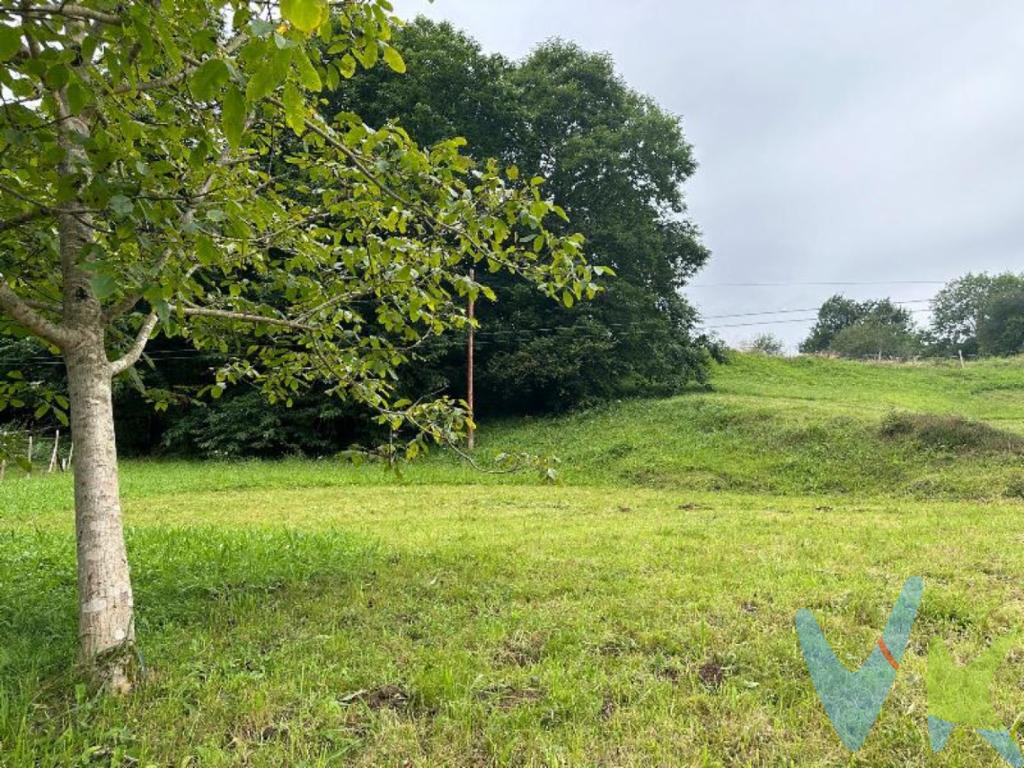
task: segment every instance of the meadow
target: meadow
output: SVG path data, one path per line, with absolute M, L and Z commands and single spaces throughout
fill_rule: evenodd
M 998 766 L 990 748 L 964 728 L 938 756 L 929 752 L 924 674 L 928 640 L 940 636 L 963 662 L 974 658 L 996 636 L 1024 626 L 1024 359 L 951 365 L 895 365 L 740 355 L 716 369 L 711 388 L 665 400 L 621 402 L 562 418 L 485 424 L 479 434 L 479 462 L 508 450 L 558 457 L 559 482 L 546 484 L 534 473 L 500 475 L 477 472 L 451 455 L 436 454 L 396 475 L 331 459 L 240 463 L 124 462 L 122 484 L 145 682 L 127 699 L 106 698 L 77 683 L 71 666 L 75 644 L 74 546 L 70 476 L 8 477 L 0 487 L 0 766 L 504 766 Z M 813 692 L 792 625 L 798 608 L 812 608 L 842 661 L 855 668 L 869 654 L 904 579 L 923 576 L 925 597 L 892 695 L 862 751 L 851 755 L 842 747 Z M 1007 657 L 992 693 L 996 711 L 1024 744 L 1024 643 Z

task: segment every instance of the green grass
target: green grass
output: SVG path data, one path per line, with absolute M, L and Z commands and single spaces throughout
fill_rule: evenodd
M 889 435 L 882 423 L 893 410 L 971 418 L 1008 432 L 1024 433 L 1023 364 L 971 364 L 966 370 L 744 357 L 716 372 L 715 390 L 662 401 L 625 403 L 566 418 L 483 428 L 482 455 L 511 447 L 563 456 L 561 485 L 543 485 L 531 476 L 481 476 L 437 455 L 398 478 L 328 462 L 230 463 L 128 462 L 123 484 L 146 683 L 125 700 L 101 697 L 77 685 L 71 666 L 75 642 L 73 544 L 69 477 L 9 478 L 0 488 L 0 766 L 596 765 L 997 766 L 996 754 L 965 729 L 936 757 L 928 750 L 924 680 L 926 643 L 941 636 L 964 661 L 973 658 L 994 635 L 1024 627 L 1024 502 L 1009 492 L 1023 465 L 1010 441 L 959 443 L 920 432 Z M 926 595 L 893 693 L 863 750 L 852 757 L 841 747 L 812 691 L 792 626 L 797 608 L 812 608 L 843 661 L 856 667 L 870 650 L 905 577 L 923 575 Z M 1024 743 L 1024 647 L 1010 654 L 992 694 L 998 714 Z

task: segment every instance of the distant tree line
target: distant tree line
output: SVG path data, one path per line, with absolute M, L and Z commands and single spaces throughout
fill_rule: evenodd
M 466 138 L 465 152 L 479 160 L 496 157 L 504 166 L 515 166 L 524 180 L 542 176 L 544 192 L 560 202 L 575 230 L 585 234 L 588 260 L 616 272 L 593 301 L 553 303 L 529 283 L 499 272 L 482 276 L 498 300 L 477 303 L 476 396 L 478 417 L 555 412 L 617 398 L 671 394 L 693 383 L 704 384 L 716 345 L 697 330 L 698 316 L 680 290 L 710 257 L 688 213 L 681 188 L 697 167 L 679 119 L 626 85 L 607 55 L 586 52 L 572 43 L 555 40 L 541 45 L 521 62 L 483 53 L 476 41 L 449 25 L 420 18 L 398 31 L 393 42 L 409 67 L 404 75 L 379 66 L 324 93 L 328 113 L 356 113 L 373 126 L 395 121 L 424 147 L 456 135 Z M 147 355 L 158 363 L 115 383 L 118 441 L 123 454 L 161 452 L 210 456 L 273 456 L 291 453 L 328 455 L 353 442 L 371 443 L 385 435 L 363 410 L 313 391 L 293 397 L 290 406 L 268 403 L 261 392 L 241 386 L 228 389 L 214 401 L 197 395 L 211 384 L 211 371 L 224 362 L 214 347 L 202 353 L 174 338 L 157 337 L 147 346 Z M 459 398 L 465 394 L 465 341 L 456 336 L 421 341 L 402 384 L 410 400 L 440 392 Z M 64 368 L 45 348 L 20 340 L 0 348 L 0 366 L 18 370 L 33 380 L 60 386 Z M 281 135 L 279 152 L 268 155 L 267 163 L 283 163 L 295 136 Z M 27 400 L 13 415 L 30 420 L 36 408 Z M 296 168 L 296 194 L 304 194 L 303 170 Z
M 931 302 L 931 322 L 926 329 L 915 324 L 911 311 L 887 298 L 859 302 L 840 295 L 833 296 L 824 302 L 818 312 L 817 321 L 800 347 L 802 353 L 828 353 L 851 358 L 879 357 L 883 358 L 1005 356 L 1024 354 L 1024 274 L 1006 273 L 994 275 L 970 273 L 950 282 L 938 292 Z

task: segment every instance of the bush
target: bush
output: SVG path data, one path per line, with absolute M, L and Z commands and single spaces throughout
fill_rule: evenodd
M 886 438 L 911 440 L 926 448 L 962 452 L 998 452 L 1007 451 L 1024 455 L 1024 437 L 991 426 L 985 423 L 971 420 L 959 416 L 894 412 L 884 418 L 880 428 L 881 435 Z
M 871 320 L 864 320 L 842 330 L 834 337 L 829 350 L 843 357 L 852 358 L 883 357 L 881 358 L 905 358 L 915 356 L 920 350 L 920 342 L 916 334 L 902 327 Z
M 1011 479 L 1004 491 L 1003 497 L 1024 500 L 1024 475 L 1020 475 Z
M 177 417 L 163 435 L 163 449 L 167 454 L 199 456 L 206 458 L 270 458 L 288 455 L 322 456 L 335 454 L 346 445 L 363 440 L 370 443 L 376 442 L 380 435 L 371 435 L 368 420 L 351 406 L 331 396 L 314 393 L 301 397 L 291 409 L 280 403 L 271 406 L 257 390 L 229 393 L 212 406 L 193 406 Z
M 750 341 L 741 346 L 745 351 L 762 354 L 770 356 L 783 356 L 785 349 L 784 342 L 772 333 L 763 333 L 756 336 Z

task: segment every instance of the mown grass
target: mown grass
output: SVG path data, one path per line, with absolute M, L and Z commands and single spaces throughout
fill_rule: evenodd
M 71 665 L 75 640 L 73 545 L 69 479 L 56 476 L 9 481 L 0 487 L 0 766 L 606 765 L 996 766 L 995 754 L 966 730 L 955 734 L 945 753 L 929 755 L 924 678 L 927 641 L 939 635 L 966 661 L 998 634 L 1024 627 L 1024 504 L 998 485 L 1020 470 L 1019 457 L 990 446 L 931 446 L 885 433 L 881 424 L 894 411 L 968 416 L 1014 431 L 1024 407 L 991 384 L 1024 374 L 1019 366 L 941 370 L 743 358 L 718 373 L 716 390 L 659 402 L 629 403 L 563 419 L 483 430 L 483 454 L 510 445 L 565 456 L 562 485 L 546 487 L 531 476 L 490 478 L 468 472 L 443 455 L 410 469 L 401 479 L 328 461 L 236 464 L 128 463 L 123 476 L 145 681 L 127 700 L 100 697 L 77 684 Z M 814 609 L 841 659 L 856 667 L 870 651 L 904 578 L 924 576 L 925 597 L 895 689 L 864 749 L 850 757 L 833 734 L 804 670 L 792 623 L 797 608 Z M 998 714 L 1024 743 L 1024 646 L 1009 656 L 992 694 Z M 954 477 L 941 486 L 917 483 L 945 465 Z M 943 396 L 944 383 L 976 389 L 969 397 Z M 835 373 L 847 396 L 821 382 Z M 653 463 L 657 481 L 635 471 Z

